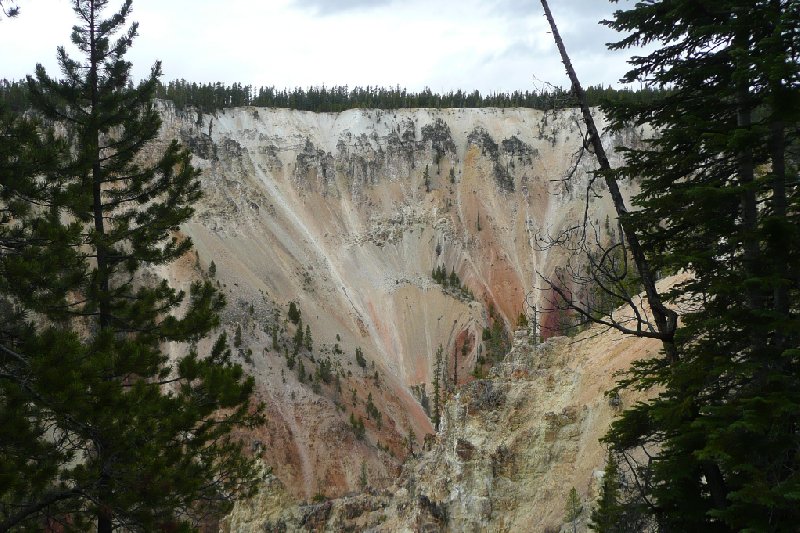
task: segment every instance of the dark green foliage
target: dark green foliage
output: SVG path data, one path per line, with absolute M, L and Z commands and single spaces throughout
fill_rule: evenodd
M 215 262 L 212 260 L 209 266 L 209 268 L 208 272 L 210 277 L 214 278 L 216 277 L 217 269 Z
M 572 487 L 567 497 L 565 505 L 565 521 L 570 524 L 571 522 L 573 533 L 577 532 L 577 521 L 582 511 L 582 507 L 581 502 L 575 487 Z
M 451 184 L 455 184 L 456 181 L 454 168 L 452 167 L 451 166 L 449 173 L 449 179 Z
M 289 311 L 288 309 L 287 317 L 289 321 L 296 325 L 299 323 L 301 317 L 301 313 L 296 304 L 292 301 L 289 306 Z
M 431 192 L 431 182 L 429 174 L 429 170 L 428 165 L 426 165 L 423 174 L 423 184 L 426 190 L 426 192 Z
M 642 188 L 630 217 L 656 269 L 669 272 L 688 269 L 693 275 L 669 293 L 673 300 L 691 301 L 676 337 L 677 356 L 671 361 L 666 357 L 636 362 L 619 386 L 659 391 L 655 398 L 626 410 L 605 438 L 614 450 L 626 454 L 644 447 L 655 456 L 647 469 L 638 473 L 653 517 L 665 531 L 793 531 L 800 522 L 800 305 L 800 188 L 798 184 L 797 128 L 800 112 L 799 71 L 797 53 L 800 18 L 795 2 L 727 0 L 709 4 L 680 0 L 643 2 L 617 13 L 611 26 L 628 35 L 614 47 L 665 42 L 654 51 L 636 59 L 626 79 L 673 86 L 672 93 L 639 105 L 613 106 L 608 109 L 614 127 L 649 124 L 660 134 L 642 148 L 628 150 L 619 177 L 639 177 Z
M 432 421 L 437 432 L 439 428 L 441 420 L 441 406 L 442 402 L 441 393 L 441 385 L 440 381 L 443 369 L 443 346 L 440 344 L 435 355 L 433 384 L 433 406 Z
M 398 109 L 427 107 L 432 108 L 510 108 L 519 107 L 549 110 L 576 107 L 576 102 L 568 92 L 558 88 L 551 91 L 535 92 L 531 91 L 482 95 L 476 91 L 469 93 L 460 90 L 444 94 L 435 94 L 428 90 L 417 93 L 409 93 L 405 89 L 370 87 L 365 89 L 358 87 L 349 92 L 345 87 L 311 87 L 307 89 L 277 90 L 273 87 L 261 87 L 255 95 L 252 87 L 239 84 L 225 86 L 221 83 L 209 84 L 200 84 L 177 80 L 165 85 L 158 83 L 157 98 L 172 101 L 179 110 L 194 106 L 205 113 L 212 113 L 221 109 L 244 106 L 282 108 L 321 112 L 336 112 L 356 108 Z M 639 90 L 604 88 L 597 86 L 586 90 L 590 105 L 594 106 L 609 102 L 638 104 L 651 101 L 668 92 L 645 88 Z M 25 111 L 28 107 L 27 89 L 24 83 L 0 80 L 0 98 L 13 101 L 12 111 Z M 435 148 L 440 158 L 442 150 Z
M 196 519 L 216 517 L 230 510 L 234 498 L 253 492 L 256 471 L 230 432 L 261 423 L 261 415 L 249 405 L 254 383 L 231 358 L 224 333 L 207 353 L 198 353 L 197 342 L 217 329 L 224 300 L 209 282 L 192 284 L 187 294 L 170 288 L 166 280 L 144 283 L 153 277 L 140 275 L 146 268 L 169 264 L 191 250 L 191 241 L 176 237 L 178 227 L 189 219 L 200 194 L 197 171 L 190 166 L 190 155 L 174 142 L 151 154 L 155 162 L 147 164 L 139 151 L 158 134 L 160 119 L 152 103 L 160 65 L 134 89 L 125 55 L 136 34 L 136 24 L 125 27 L 131 4 L 128 0 L 110 19 L 101 18 L 106 1 L 74 0 L 79 23 L 71 38 L 84 59 L 77 61 L 58 50 L 64 81 L 51 80 L 41 65 L 28 81 L 28 93 L 37 117 L 58 123 L 65 135 L 56 139 L 47 128 L 2 114 L 2 129 L 16 142 L 0 142 L 0 202 L 4 216 L 0 226 L 0 306 L 4 315 L 0 336 L 0 529 L 42 530 L 45 515 L 76 530 L 110 531 L 122 524 L 133 530 L 188 529 Z M 174 359 L 162 349 L 168 343 L 183 344 L 185 354 Z
M 302 320 L 298 319 L 298 325 L 297 329 L 293 338 L 293 354 L 296 355 L 298 354 L 300 349 L 303 345 L 304 335 L 303 331 Z
M 591 529 L 600 533 L 624 533 L 623 524 L 623 515 L 621 501 L 620 473 L 617 461 L 613 454 L 609 451 L 607 459 L 604 476 L 596 508 L 591 512 L 591 521 L 589 525 Z
M 272 349 L 276 351 L 280 350 L 279 349 L 278 338 L 278 328 L 277 323 L 272 329 L 272 335 L 271 333 L 272 341 Z
M 309 325 L 307 324 L 306 326 L 304 340 L 306 351 L 307 349 L 310 353 L 311 352 L 313 348 L 313 340 L 311 335 L 311 331 Z
M 225 108 L 251 105 L 255 106 L 285 108 L 322 112 L 336 112 L 354 108 L 378 108 L 382 109 L 423 108 L 529 107 L 546 110 L 574 106 L 575 102 L 568 92 L 558 88 L 545 91 L 520 91 L 482 95 L 477 91 L 468 92 L 460 90 L 438 95 L 427 88 L 417 94 L 398 87 L 388 88 L 373 86 L 349 88 L 343 86 L 298 88 L 291 90 L 278 90 L 274 87 L 263 87 L 256 89 L 236 83 L 227 87 L 221 83 L 209 84 L 200 84 L 177 80 L 159 87 L 159 97 L 173 101 L 179 109 L 189 106 L 195 106 L 208 113 Z M 646 101 L 663 92 L 650 89 L 636 91 L 611 89 L 598 86 L 586 90 L 592 106 L 607 101 L 639 102 Z
M 461 281 L 459 277 L 455 272 L 454 268 L 451 269 L 451 273 L 448 275 L 444 266 L 445 265 L 439 265 L 433 269 L 431 276 L 435 282 L 443 286 L 446 292 L 456 297 L 469 300 L 473 300 L 474 296 L 469 288 L 461 284 Z
M 366 368 L 367 362 L 366 364 L 366 360 L 364 357 L 363 352 L 360 347 L 357 347 L 355 353 L 356 361 L 359 367 L 363 368 L 362 369 Z
M 365 491 L 368 485 L 368 481 L 366 464 L 363 460 L 361 463 L 361 470 L 359 480 L 360 487 L 362 491 Z
M 234 347 L 238 348 L 241 347 L 242 343 L 242 334 L 241 325 L 237 324 L 234 337 L 234 342 L 233 340 Z
M 300 358 L 297 371 L 298 381 L 303 384 L 306 380 L 306 375 L 304 363 L 302 358 Z

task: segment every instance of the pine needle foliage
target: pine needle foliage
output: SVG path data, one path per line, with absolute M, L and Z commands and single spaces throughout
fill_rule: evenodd
M 72 0 L 79 22 L 71 35 L 81 59 L 74 59 L 59 47 L 60 79 L 51 78 L 40 64 L 27 82 L 34 111 L 44 121 L 59 127 L 59 136 L 39 123 L 33 135 L 30 126 L 14 125 L 22 143 L 3 146 L 1 200 L 12 221 L 0 225 L 0 289 L 3 303 L 16 317 L 0 335 L 0 420 L 17 425 L 0 430 L 0 530 L 54 527 L 80 531 L 94 528 L 103 533 L 122 527 L 132 530 L 191 530 L 199 521 L 228 512 L 235 498 L 253 491 L 256 471 L 231 432 L 262 422 L 259 406 L 250 406 L 254 383 L 233 360 L 224 334 L 203 354 L 196 343 L 217 328 L 224 299 L 209 282 L 193 282 L 187 293 L 175 289 L 148 269 L 171 263 L 191 250 L 191 240 L 179 236 L 179 225 L 188 220 L 200 195 L 198 172 L 191 166 L 189 153 L 174 141 L 162 147 L 153 144 L 161 123 L 153 101 L 161 65 L 155 64 L 149 77 L 134 88 L 126 55 L 137 33 L 137 25 L 127 23 L 132 0 L 127 0 L 105 18 L 108 0 Z M 28 440 L 27 448 L 19 446 L 20 437 Z
M 609 26 L 626 34 L 612 49 L 657 43 L 655 50 L 633 60 L 626 79 L 672 90 L 651 102 L 606 108 L 614 128 L 648 124 L 660 132 L 644 148 L 627 150 L 618 178 L 639 178 L 641 187 L 631 219 L 656 268 L 668 272 L 686 270 L 692 275 L 669 294 L 673 301 L 682 301 L 683 321 L 676 337 L 677 357 L 672 363 L 663 357 L 636 362 L 619 387 L 659 391 L 651 400 L 632 406 L 612 427 L 605 440 L 617 452 L 649 451 L 653 460 L 638 472 L 642 496 L 660 529 L 668 531 L 791 531 L 800 524 L 800 192 L 798 176 L 798 120 L 800 116 L 799 10 L 796 2 L 780 0 L 662 1 L 640 2 L 616 13 Z

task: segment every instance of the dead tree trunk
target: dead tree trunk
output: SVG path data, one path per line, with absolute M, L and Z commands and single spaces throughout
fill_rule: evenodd
M 588 138 L 598 162 L 600 172 L 603 176 L 609 191 L 627 243 L 645 290 L 646 295 L 652 311 L 657 330 L 658 338 L 662 341 L 665 352 L 670 362 L 675 362 L 678 356 L 674 341 L 674 335 L 677 325 L 677 313 L 665 306 L 661 297 L 656 288 L 655 276 L 643 251 L 640 242 L 627 217 L 628 210 L 616 179 L 610 174 L 611 167 L 589 107 L 587 98 L 568 55 L 546 0 L 541 0 L 554 39 L 572 86 L 572 90 L 579 102 L 586 127 Z

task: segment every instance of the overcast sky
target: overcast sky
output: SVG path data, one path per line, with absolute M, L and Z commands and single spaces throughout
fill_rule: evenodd
M 540 88 L 544 82 L 565 86 L 567 82 L 538 0 L 224 0 L 134 0 L 132 20 L 140 22 L 139 36 L 129 54 L 137 78 L 144 76 L 157 58 L 163 61 L 164 81 L 179 78 L 200 82 L 216 81 L 282 87 L 318 85 L 398 85 L 417 91 L 428 85 L 434 91 L 479 89 L 482 93 Z M 32 72 L 36 63 L 42 63 L 52 75 L 57 74 L 56 46 L 69 44 L 70 29 L 76 22 L 69 0 L 18 0 L 21 11 L 19 18 L 0 21 L 0 78 L 18 79 Z M 627 53 L 608 53 L 604 45 L 618 37 L 598 22 L 627 3 L 610 4 L 605 0 L 551 0 L 551 7 L 583 85 L 615 84 L 625 71 Z

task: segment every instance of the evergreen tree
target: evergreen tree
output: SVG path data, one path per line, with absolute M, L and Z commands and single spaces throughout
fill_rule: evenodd
M 442 371 L 443 356 L 442 358 L 443 350 L 441 343 L 437 350 L 435 357 L 433 384 L 433 413 L 432 420 L 437 433 L 439 429 L 441 420 L 441 386 L 440 379 Z
M 241 347 L 242 343 L 242 334 L 241 325 L 237 324 L 234 336 L 234 342 L 233 340 L 234 347 L 239 348 Z
M 409 432 L 407 436 L 407 440 L 409 451 L 409 453 L 412 457 L 414 454 L 414 445 L 416 441 L 416 435 L 413 429 L 413 427 L 409 427 Z
M 686 311 L 676 337 L 676 357 L 638 361 L 619 386 L 660 391 L 655 397 L 624 412 L 605 439 L 620 453 L 644 447 L 655 454 L 641 489 L 662 530 L 711 531 L 791 531 L 800 523 L 797 495 L 800 484 L 800 266 L 800 200 L 796 148 L 800 107 L 798 45 L 800 18 L 795 2 L 772 0 L 727 0 L 708 4 L 679 0 L 643 2 L 616 14 L 610 26 L 628 34 L 612 48 L 662 43 L 656 50 L 635 59 L 626 80 L 673 87 L 669 95 L 635 105 L 613 105 L 608 108 L 614 127 L 649 124 L 660 133 L 643 147 L 628 150 L 619 177 L 640 177 L 642 189 L 630 218 L 656 268 L 668 272 L 686 268 L 693 275 L 671 292 L 672 299 L 698 303 Z
M 624 533 L 622 510 L 620 495 L 619 467 L 614 455 L 609 450 L 602 484 L 596 508 L 591 512 L 591 521 L 589 525 L 591 529 L 600 533 Z
M 309 326 L 307 323 L 306 327 L 305 332 L 304 342 L 305 340 L 305 348 L 310 352 L 312 351 L 313 345 L 313 340 L 311 335 L 311 331 Z
M 226 513 L 235 497 L 254 490 L 255 471 L 229 432 L 261 421 L 260 415 L 248 412 L 253 383 L 232 360 L 223 334 L 208 354 L 197 353 L 196 342 L 217 327 L 224 300 L 209 283 L 193 283 L 188 296 L 171 288 L 165 280 L 148 286 L 137 275 L 146 267 L 168 264 L 191 250 L 191 241 L 174 236 L 179 225 L 188 219 L 201 191 L 188 153 L 173 141 L 153 165 L 146 162 L 140 149 L 157 136 L 160 121 L 152 102 L 160 67 L 157 63 L 149 78 L 133 89 L 125 55 L 136 34 L 136 23 L 124 29 L 132 3 L 127 0 L 111 18 L 102 19 L 106 0 L 73 0 L 73 8 L 81 21 L 71 36 L 84 61 L 72 60 L 61 47 L 58 56 L 64 80 L 52 80 L 41 66 L 28 82 L 34 110 L 65 128 L 70 146 L 34 150 L 37 164 L 10 170 L 3 164 L 2 199 L 17 217 L 12 228 L 0 230 L 0 239 L 11 236 L 15 249 L 4 248 L 0 258 L 2 301 L 13 312 L 15 330 L 2 328 L 2 369 L 15 365 L 25 379 L 15 383 L 0 378 L 0 420 L 27 418 L 17 437 L 29 438 L 27 464 L 24 468 L 14 442 L 0 446 L 0 528 L 43 528 L 45 517 L 84 531 L 92 524 L 103 533 L 119 526 L 145 530 L 186 528 L 196 519 Z M 173 361 L 162 348 L 168 342 L 185 344 L 184 354 Z
M 23 291 L 33 289 L 36 275 L 50 282 L 54 288 L 61 286 L 53 300 L 59 301 L 58 295 L 68 292 L 75 282 L 71 275 L 62 276 L 62 264 L 75 261 L 75 252 L 62 245 L 68 237 L 75 238 L 75 233 L 54 220 L 44 220 L 34 228 L 16 222 L 29 218 L 36 204 L 46 202 L 46 190 L 32 178 L 53 167 L 54 161 L 65 149 L 62 140 L 38 122 L 14 113 L 4 101 L 0 101 L 0 183 L 0 317 L 0 402 L 0 531 L 28 518 L 30 513 L 20 512 L 10 504 L 15 503 L 22 505 L 39 500 L 39 495 L 55 498 L 63 495 L 51 485 L 54 474 L 69 452 L 51 440 L 41 438 L 48 432 L 48 405 L 44 402 L 31 402 L 32 396 L 39 395 L 25 344 L 33 338 L 33 329 L 28 317 L 29 312 L 12 296 L 19 288 L 8 274 L 9 257 L 19 257 L 13 263 L 35 269 Z M 34 253 L 25 243 L 35 241 L 52 248 L 52 256 L 41 262 L 44 254 Z
M 302 324 L 302 320 L 299 320 L 297 329 L 293 339 L 294 347 L 293 351 L 294 355 L 298 354 L 300 349 L 303 345 L 304 336 Z
M 577 521 L 582 511 L 582 506 L 576 488 L 572 487 L 568 495 L 565 506 L 565 518 L 566 522 L 571 523 L 573 532 L 576 533 L 577 529 Z
M 294 324 L 297 325 L 299 322 L 301 317 L 301 313 L 296 304 L 292 301 L 289 306 L 289 309 L 287 315 L 288 319 Z
M 367 365 L 366 360 L 364 357 L 363 352 L 360 348 L 361 347 L 357 347 L 355 353 L 356 361 L 359 367 L 363 369 L 365 369 Z
M 361 470 L 359 480 L 360 487 L 362 491 L 365 491 L 368 485 L 368 480 L 366 464 L 363 460 L 361 463 Z

